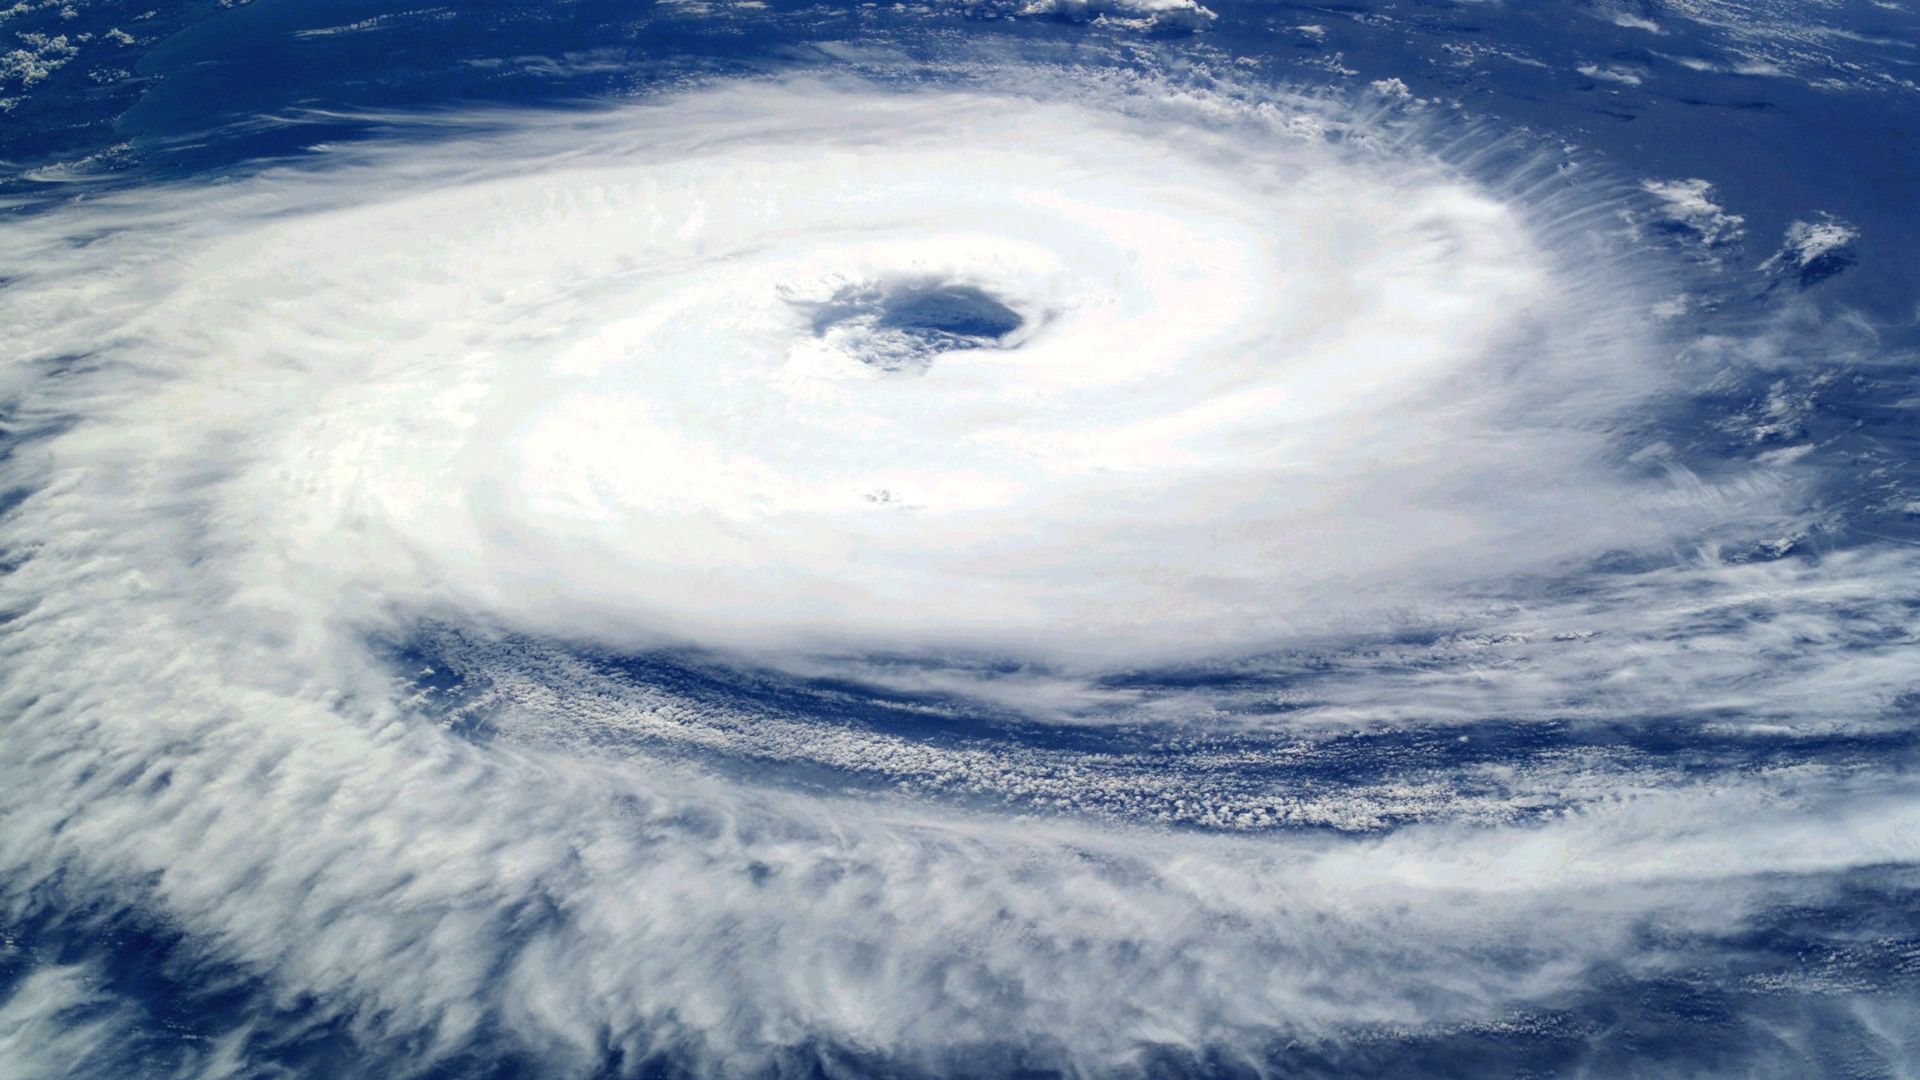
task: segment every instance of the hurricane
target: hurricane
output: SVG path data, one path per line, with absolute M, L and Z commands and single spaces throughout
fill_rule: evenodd
M 1358 77 L 1386 38 L 1328 46 L 1345 29 L 1188 4 L 817 9 L 661 4 L 614 50 L 517 14 L 481 32 L 469 7 L 335 16 L 316 6 L 259 0 L 136 45 L 98 32 L 61 49 L 147 48 L 148 96 L 111 114 L 130 141 L 47 160 L 61 53 L 44 34 L 19 55 L 0 246 L 0 567 L 0 1076 L 812 1076 L 1907 1075 L 1920 1066 L 1913 709 L 1920 610 L 1910 268 L 1874 240 L 1879 202 L 1807 204 L 1782 221 L 1581 122 L 1515 113 L 1407 63 Z M 1587 32 L 1667 41 L 1569 71 L 1616 96 L 1682 78 L 1798 81 L 1839 32 L 1766 53 L 1704 5 L 1685 24 L 1729 59 L 1679 64 L 1670 12 L 1568 14 Z M 1911 127 L 1911 82 L 1804 91 L 1888 96 Z

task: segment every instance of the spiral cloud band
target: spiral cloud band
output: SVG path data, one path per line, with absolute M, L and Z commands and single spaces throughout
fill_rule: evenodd
M 1387 1036 L 1536 1023 L 1598 980 L 1681 978 L 1708 946 L 1786 904 L 1819 906 L 1856 871 L 1920 858 L 1914 792 L 1846 756 L 1845 738 L 1884 737 L 1913 615 L 1885 585 L 1913 569 L 1902 550 L 1852 551 L 1817 565 L 1719 556 L 1790 529 L 1810 466 L 1788 454 L 1700 476 L 1644 418 L 1708 386 L 1703 363 L 1735 346 L 1683 338 L 1668 318 L 1692 268 L 1634 250 L 1635 192 L 1533 160 L 1500 167 L 1386 107 L 1030 70 L 1002 73 L 995 87 L 785 79 L 721 82 L 592 112 L 414 118 L 426 136 L 330 148 L 226 183 L 108 193 L 7 225 L 11 513 L 1 858 L 14 917 L 30 921 L 57 894 L 177 932 L 183 958 L 262 991 L 195 1066 L 300 1043 L 289 1000 L 315 1001 L 386 1069 L 423 1068 L 498 1051 L 584 1073 L 674 1059 L 690 1070 L 1061 1067 L 1152 1072 L 1311 1045 L 1331 1059 Z M 1723 751 L 1685 776 L 1640 746 L 1568 727 L 1604 714 L 1717 729 Z M 35 976 L 42 997 L 82 994 L 85 958 Z M 1527 746 L 1518 767 L 1473 756 L 1501 738 Z M 106 1011 L 98 1023 L 121 1038 L 146 1021 Z M 1835 757 L 1782 749 L 1817 730 Z M 9 1004 L 0 1037 L 36 1021 Z
M 888 95 L 793 87 L 718 90 L 592 121 L 564 160 L 253 228 L 189 253 L 144 346 L 177 354 L 234 356 L 311 376 L 246 379 L 216 411 L 264 437 L 225 488 L 231 529 L 288 564 L 269 578 L 325 596 L 442 602 L 561 634 L 589 626 L 701 642 L 1100 649 L 1264 643 L 1337 596 L 1436 573 L 1473 545 L 1499 545 L 1502 568 L 1617 541 L 1649 517 L 1623 485 L 1586 484 L 1567 506 L 1573 417 L 1520 416 L 1600 368 L 1609 393 L 1628 399 L 1648 381 L 1633 312 L 1573 304 L 1550 259 L 1509 208 L 1431 165 L 1354 161 L 1255 114 L 1204 126 L 1172 109 L 1143 119 L 1096 108 L 955 93 Z M 142 408 L 179 417 L 208 391 L 182 383 Z M 1520 471 L 1552 467 L 1552 485 L 1518 481 Z

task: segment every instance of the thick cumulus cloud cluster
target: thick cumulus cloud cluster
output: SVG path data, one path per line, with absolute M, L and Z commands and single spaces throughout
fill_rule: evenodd
M 1231 743 L 1146 756 L 916 745 L 617 681 L 577 658 L 685 645 L 783 668 L 946 690 L 1018 714 L 1024 697 L 1172 725 L 1261 699 L 1331 723 L 1561 715 L 1741 709 L 1778 686 L 1742 657 L 1790 652 L 1843 701 L 1842 729 L 1883 722 L 1912 614 L 1877 586 L 1905 572 L 1898 552 L 1792 568 L 1679 548 L 1757 534 L 1791 499 L 1791 462 L 1702 479 L 1630 424 L 1691 389 L 1688 357 L 1654 314 L 1665 282 L 1612 245 L 1618 206 L 1548 171 L 1479 178 L 1381 120 L 1322 103 L 1023 75 L 994 92 L 783 82 L 720 85 L 594 113 L 450 118 L 428 137 L 338 150 L 227 182 L 106 194 L 8 224 L 0 313 L 15 332 L 5 379 L 15 424 L 0 763 L 0 876 L 20 920 L 53 904 L 129 910 L 180 932 L 198 955 L 334 1017 L 361 1045 L 426 1067 L 490 1041 L 564 1070 L 677 1059 L 714 1072 L 793 1064 L 823 1048 L 917 1064 L 1151 1069 L 1160 1054 L 1254 1059 L 1281 1041 L 1500 1021 L 1574 994 L 1600 970 L 1661 974 L 1691 962 L 1684 942 L 1734 930 L 1781 900 L 1818 904 L 1840 872 L 1914 860 L 1920 802 L 1862 768 L 1825 764 L 1675 775 L 1558 759 L 1553 806 L 1523 823 L 1487 806 L 1528 786 L 1489 765 L 1469 800 L 1445 771 L 1318 802 L 1204 780 L 1311 758 L 1311 744 Z M 732 756 L 864 772 L 889 787 L 1004 795 L 1028 809 L 1108 810 L 1101 820 L 751 781 L 654 748 L 638 730 Z M 1232 694 L 1143 692 L 1101 678 L 1134 665 L 1271 656 L 1350 639 L 1289 677 Z M 388 648 L 450 626 L 427 660 L 486 681 L 491 740 L 473 739 Z M 1155 821 L 1223 826 L 1428 824 L 1382 835 L 1168 832 Z M 5 1039 L 27 1039 L 45 1017 L 24 998 L 0 1011 Z M 1608 557 L 1591 593 L 1529 592 Z M 79 964 L 35 977 L 65 1000 L 87 997 Z M 1388 628 L 1446 619 L 1453 634 L 1391 639 Z M 1790 729 L 1818 711 L 1791 701 L 1763 718 Z

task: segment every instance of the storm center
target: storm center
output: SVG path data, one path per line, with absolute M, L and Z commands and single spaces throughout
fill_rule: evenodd
M 803 312 L 812 335 L 883 374 L 919 374 L 925 372 L 939 354 L 955 350 L 1004 347 L 1026 321 L 1019 312 L 978 286 L 941 278 L 915 277 L 836 284 L 824 296 L 802 297 L 789 294 L 785 299 Z

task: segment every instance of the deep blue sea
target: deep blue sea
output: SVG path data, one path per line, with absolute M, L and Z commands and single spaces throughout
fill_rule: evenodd
M 1909 0 L 1188 1 L 417 0 L 19 0 L 0 21 L 0 1077 L 1920 1076 L 1920 7 Z

